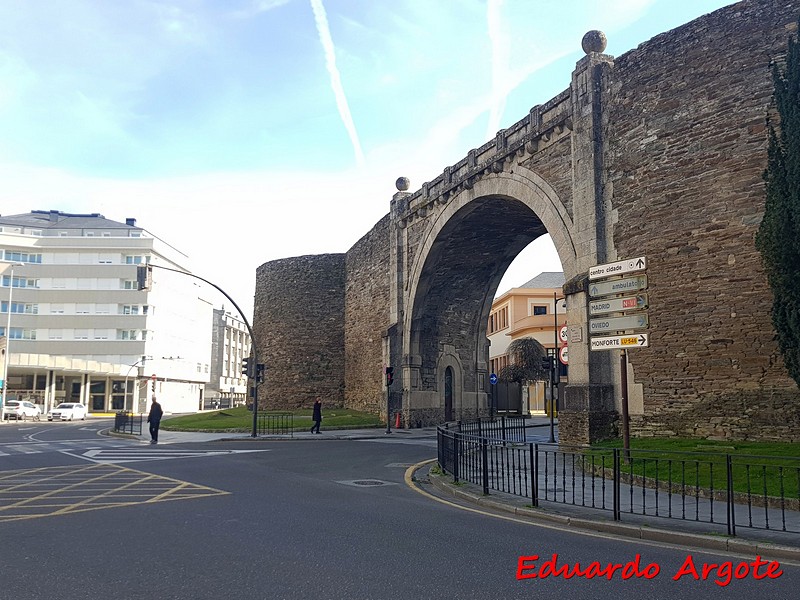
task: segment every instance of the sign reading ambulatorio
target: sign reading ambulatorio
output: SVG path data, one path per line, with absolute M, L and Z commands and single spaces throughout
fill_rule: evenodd
M 647 294 L 637 292 L 648 288 L 647 276 L 644 272 L 647 265 L 646 257 L 640 257 L 594 266 L 589 269 L 589 286 L 588 290 L 590 299 L 589 312 L 590 316 L 589 325 L 590 334 L 612 334 L 601 337 L 590 337 L 590 350 L 605 350 L 641 348 L 649 346 L 649 334 L 635 331 L 649 327 Z M 631 297 L 631 292 L 638 293 Z M 633 275 L 625 277 L 628 273 Z

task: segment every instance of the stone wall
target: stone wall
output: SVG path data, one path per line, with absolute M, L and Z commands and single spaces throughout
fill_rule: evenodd
M 326 407 L 341 407 L 344 403 L 344 332 L 345 254 L 328 254 L 284 259 L 265 263 L 257 268 L 253 327 L 258 346 L 258 360 L 267 366 L 265 384 L 259 386 L 259 406 L 263 408 L 282 408 L 311 407 L 316 396 L 321 396 Z
M 797 386 L 787 376 L 778 351 L 769 314 L 772 298 L 753 240 L 764 209 L 765 191 L 762 176 L 767 160 L 765 123 L 773 90 L 769 62 L 785 54 L 787 38 L 796 28 L 800 1 L 740 2 L 655 38 L 617 59 L 605 83 L 607 152 L 605 157 L 617 218 L 613 240 L 619 257 L 648 256 L 651 348 L 628 352 L 637 383 L 644 385 L 644 415 L 633 415 L 633 435 L 683 435 L 737 439 L 800 439 Z
M 345 403 L 348 408 L 379 413 L 385 404 L 383 340 L 389 325 L 390 292 L 389 287 L 389 216 L 387 215 L 374 226 L 372 230 L 356 243 L 346 254 L 346 275 L 344 333 L 345 371 Z

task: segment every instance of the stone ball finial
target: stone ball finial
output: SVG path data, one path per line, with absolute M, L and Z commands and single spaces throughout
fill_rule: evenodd
M 598 30 L 591 30 L 584 35 L 582 39 L 582 48 L 586 54 L 595 53 L 601 53 L 605 50 L 607 43 L 607 39 L 604 33 Z
M 406 177 L 400 177 L 396 180 L 395 184 L 398 191 L 404 192 L 408 190 L 410 185 L 410 180 Z

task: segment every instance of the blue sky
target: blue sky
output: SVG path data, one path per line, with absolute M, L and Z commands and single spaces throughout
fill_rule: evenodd
M 299 255 L 346 251 L 387 212 L 397 176 L 409 176 L 412 191 L 542 103 L 567 87 L 576 61 L 583 55 L 579 42 L 586 30 L 601 29 L 609 39 L 607 54 L 620 55 L 658 34 L 731 3 L 718 0 L 534 0 L 48 0 L 1 0 L 0 19 L 0 214 L 18 214 L 34 209 L 100 213 L 119 222 L 129 217 L 191 256 L 195 272 L 225 288 L 250 315 L 256 267 L 269 260 Z M 499 292 L 547 270 L 561 270 L 551 244 L 545 239 L 526 250 L 509 270 Z

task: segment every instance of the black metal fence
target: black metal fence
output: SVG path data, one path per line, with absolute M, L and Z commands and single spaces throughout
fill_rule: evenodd
M 483 418 L 465 421 L 457 421 L 458 432 L 479 437 L 485 437 L 490 439 L 504 441 L 521 442 L 525 442 L 525 419 L 520 416 L 503 416 L 494 418 Z
M 141 414 L 137 415 L 131 412 L 121 411 L 115 414 L 114 432 L 131 434 L 132 435 L 141 435 L 142 431 L 142 425 L 143 417 Z
M 738 527 L 800 533 L 800 457 L 784 457 L 737 455 L 712 452 L 680 452 L 613 449 L 502 441 L 495 437 L 474 435 L 438 428 L 439 465 L 457 481 L 467 481 L 481 486 L 485 495 L 492 490 L 528 498 L 534 507 L 546 502 L 609 511 L 615 520 L 622 520 L 626 514 L 695 521 L 726 526 L 729 535 L 735 535 Z
M 293 430 L 294 426 L 292 413 L 260 413 L 257 415 L 258 421 L 258 435 L 286 435 L 293 436 Z

